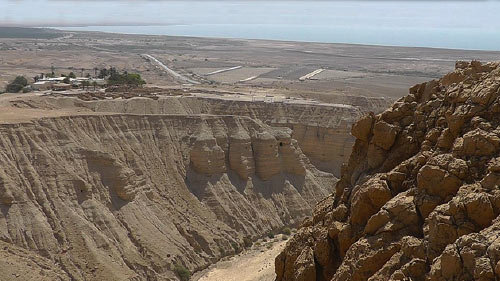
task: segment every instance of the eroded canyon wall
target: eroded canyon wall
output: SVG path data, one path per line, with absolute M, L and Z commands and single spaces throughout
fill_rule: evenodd
M 341 104 L 303 104 L 295 102 L 271 102 L 238 100 L 237 96 L 230 99 L 187 96 L 164 96 L 156 100 L 145 98 L 135 98 L 127 100 L 112 100 L 82 101 L 75 98 L 60 98 L 44 97 L 23 102 L 31 107 L 46 108 L 79 108 L 96 112 L 107 112 L 145 114 L 201 114 L 247 116 L 261 121 L 272 126 L 287 127 L 292 129 L 292 137 L 297 140 L 300 147 L 314 165 L 320 170 L 331 173 L 339 178 L 341 164 L 347 161 L 355 140 L 350 133 L 351 125 L 365 113 L 370 111 L 377 112 L 381 111 L 389 105 L 385 99 L 373 99 L 358 97 L 357 102 L 364 106 L 357 106 Z
M 10 260 L 8 273 L 15 277 L 23 272 L 37 280 L 175 280 L 172 270 L 175 265 L 182 265 L 191 270 L 204 268 L 221 257 L 233 253 L 243 246 L 245 237 L 252 238 L 297 222 L 309 214 L 313 204 L 331 192 L 335 178 L 314 168 L 291 136 L 291 130 L 286 128 L 273 128 L 246 117 L 224 116 L 116 115 L 77 116 L 36 119 L 26 123 L 0 125 L 0 247 L 0 264 Z

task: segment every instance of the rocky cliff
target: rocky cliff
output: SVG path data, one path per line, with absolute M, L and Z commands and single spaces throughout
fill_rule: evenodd
M 500 123 L 500 65 L 495 63 L 486 64 L 458 62 L 455 71 L 438 80 L 414 86 L 409 95 L 394 103 L 392 107 L 378 115 L 366 115 L 351 128 L 356 140 L 349 161 L 342 169 L 342 174 L 333 194 L 318 204 L 312 217 L 306 220 L 276 260 L 277 281 L 329 280 L 500 280 Z
M 284 102 L 277 102 L 251 101 L 235 96 L 229 98 L 213 96 L 213 98 L 192 96 L 161 96 L 156 100 L 144 98 L 87 101 L 66 97 L 40 97 L 29 100 L 16 101 L 12 103 L 18 106 L 27 106 L 31 108 L 71 108 L 75 110 L 85 110 L 96 112 L 146 114 L 201 114 L 247 116 L 261 121 L 272 126 L 287 127 L 292 129 L 292 138 L 298 141 L 298 144 L 303 152 L 318 169 L 331 173 L 339 178 L 341 164 L 347 161 L 355 139 L 350 134 L 350 126 L 366 112 L 372 111 L 379 112 L 389 106 L 385 100 L 359 97 L 354 103 L 360 105 L 324 104 L 302 104 L 294 101 Z
M 244 238 L 252 239 L 294 223 L 311 214 L 312 206 L 331 191 L 335 178 L 314 168 L 291 137 L 291 130 L 287 128 L 272 128 L 248 117 L 217 116 L 133 115 L 116 114 L 112 115 L 89 115 L 34 119 L 29 122 L 0 125 L 0 250 L 1 280 L 23 279 L 46 280 L 177 280 L 171 269 L 180 264 L 191 270 L 204 268 L 221 257 L 236 252 L 244 246 Z

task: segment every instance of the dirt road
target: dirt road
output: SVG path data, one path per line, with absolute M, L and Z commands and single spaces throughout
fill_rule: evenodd
M 275 280 L 274 265 L 274 260 L 275 258 L 285 246 L 286 242 L 281 239 L 281 236 L 277 236 L 276 242 L 269 242 L 263 243 L 259 246 L 254 246 L 250 249 L 238 255 L 225 260 L 220 261 L 203 272 L 196 274 L 192 280 L 199 281 L 271 281 Z

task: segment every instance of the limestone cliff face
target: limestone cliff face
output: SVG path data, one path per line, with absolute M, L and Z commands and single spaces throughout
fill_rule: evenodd
M 311 206 L 330 191 L 323 187 L 331 186 L 336 179 L 311 167 L 298 146 L 278 153 L 278 172 L 265 176 L 256 171 L 261 157 L 254 148 L 259 142 L 259 134 L 268 133 L 278 142 L 277 136 L 290 134 L 287 128 L 282 133 L 250 118 L 229 116 L 97 115 L 36 119 L 29 123 L 0 125 L 0 265 L 10 267 L 1 274 L 20 275 L 39 280 L 177 280 L 171 270 L 176 265 L 183 265 L 192 270 L 200 269 L 243 246 L 243 237 L 252 238 L 293 223 L 310 214 Z M 288 139 L 283 147 L 291 146 L 292 140 Z
M 230 168 L 236 172 L 240 177 L 242 179 L 247 179 L 251 175 L 255 174 L 255 163 L 254 154 L 252 146 L 251 138 L 247 132 L 241 128 L 237 128 L 231 135 L 229 141 L 230 141 L 229 152 L 229 162 Z
M 196 136 L 196 140 L 193 148 L 190 154 L 190 159 L 193 167 L 196 172 L 208 175 L 222 173 L 226 171 L 225 157 L 225 153 L 223 149 L 218 145 L 214 136 L 208 131 L 203 130 L 201 133 Z
M 316 167 L 324 171 L 333 173 L 335 176 L 340 177 L 341 165 L 348 160 L 355 139 L 352 137 L 348 128 L 353 121 L 349 122 L 347 118 L 346 123 L 337 124 L 334 126 L 318 126 L 303 124 L 296 124 L 292 125 L 293 131 L 292 137 L 298 142 L 302 150 Z
M 498 280 L 500 276 L 500 194 L 499 190 L 500 178 L 500 64 L 487 64 L 458 62 L 455 71 L 438 80 L 418 85 L 410 89 L 410 94 L 379 115 L 366 115 L 351 128 L 356 141 L 348 163 L 343 167 L 340 181 L 336 184 L 335 193 L 318 204 L 311 219 L 306 220 L 276 260 L 277 281 L 329 280 Z
M 379 112 L 386 103 L 379 101 L 370 102 L 367 98 L 360 97 L 364 102 L 358 102 L 364 106 L 341 105 L 303 104 L 291 102 L 277 102 L 273 103 L 218 99 L 214 98 L 204 98 L 184 96 L 173 96 L 168 97 L 162 97 L 157 100 L 142 98 L 136 98 L 128 100 L 113 100 L 83 101 L 73 98 L 58 98 L 42 97 L 37 100 L 25 101 L 30 107 L 53 108 L 60 108 L 73 107 L 82 108 L 96 112 L 109 112 L 143 114 L 203 114 L 247 116 L 261 121 L 274 127 L 287 127 L 292 129 L 292 138 L 298 141 L 298 144 L 303 152 L 316 167 L 323 171 L 332 173 L 339 178 L 341 164 L 347 161 L 355 140 L 350 134 L 351 125 L 366 112 L 372 111 Z
M 229 138 L 225 137 L 217 139 L 213 136 L 210 130 L 202 129 L 195 136 L 195 143 L 190 153 L 191 165 L 196 172 L 210 176 L 226 172 L 228 167 L 239 175 L 242 180 L 246 180 L 251 176 L 255 174 L 262 180 L 266 181 L 277 175 L 284 173 L 301 176 L 305 176 L 307 169 L 314 169 L 307 158 L 302 152 L 298 146 L 296 141 L 291 139 L 291 130 L 286 128 L 271 128 L 253 133 L 253 138 L 244 130 L 239 128 Z M 220 142 L 224 149 L 219 146 Z
M 262 132 L 257 134 L 255 143 L 256 161 L 256 172 L 262 179 L 266 180 L 279 173 L 281 169 L 279 153 L 278 152 L 278 145 L 276 139 L 268 132 Z

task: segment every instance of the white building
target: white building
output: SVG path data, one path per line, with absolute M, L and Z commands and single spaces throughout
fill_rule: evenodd
M 53 83 L 49 81 L 37 81 L 31 85 L 34 90 L 42 91 L 44 90 L 48 90 L 52 88 Z
M 49 77 L 45 77 L 40 79 L 36 82 L 47 82 L 58 83 L 62 83 L 63 81 L 66 77 L 55 77 L 51 78 Z

